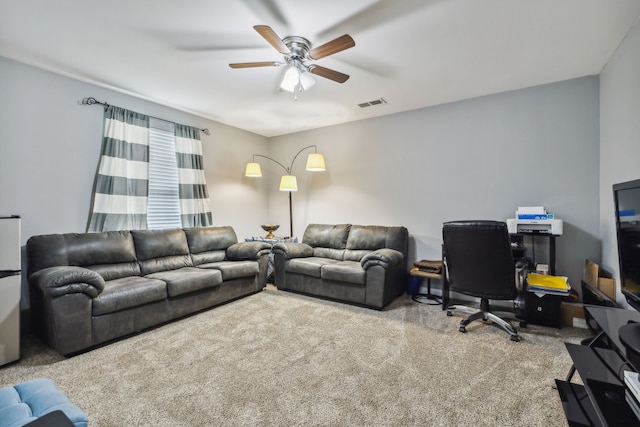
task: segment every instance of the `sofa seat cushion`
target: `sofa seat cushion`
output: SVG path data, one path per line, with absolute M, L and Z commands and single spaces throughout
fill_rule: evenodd
M 144 277 L 135 276 L 131 276 L 105 282 L 105 287 L 101 294 L 93 299 L 93 309 L 92 314 L 95 316 L 111 313 L 166 299 L 167 295 L 167 284 L 161 280 Z
M 340 261 L 342 262 L 327 264 L 321 267 L 321 279 L 362 285 L 366 285 L 366 272 L 358 261 Z
M 144 277 L 162 280 L 167 284 L 167 293 L 169 297 L 173 297 L 208 288 L 219 286 L 223 281 L 221 272 L 218 270 L 197 268 L 195 267 L 186 267 L 175 270 L 163 271 L 150 274 Z
M 321 278 L 321 271 L 323 267 L 329 264 L 336 264 L 342 262 L 334 259 L 317 257 L 309 257 L 305 258 L 297 258 L 291 259 L 286 262 L 285 269 L 286 272 L 300 274 L 317 278 Z
M 245 261 L 225 261 L 210 263 L 199 265 L 199 268 L 216 269 L 221 271 L 223 280 L 225 281 L 238 278 L 256 276 L 259 272 L 259 265 L 257 261 L 251 261 L 247 260 Z

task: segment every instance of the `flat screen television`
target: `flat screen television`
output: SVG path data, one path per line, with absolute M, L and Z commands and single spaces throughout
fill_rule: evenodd
M 621 291 L 630 305 L 640 312 L 640 179 L 613 185 L 614 203 L 616 222 L 616 226 L 621 287 Z

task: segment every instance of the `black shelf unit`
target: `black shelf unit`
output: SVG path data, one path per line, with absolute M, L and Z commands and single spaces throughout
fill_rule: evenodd
M 556 380 L 557 388 L 569 426 L 640 426 L 640 421 L 624 398 L 628 392 L 624 384 L 623 374 L 624 370 L 635 371 L 627 361 L 625 350 L 620 344 L 618 336 L 618 328 L 630 321 L 640 321 L 640 312 L 608 307 L 586 306 L 585 308 L 600 328 L 600 333 L 587 343 L 582 345 L 567 343 L 565 345 L 573 361 L 573 366 L 565 380 Z M 579 373 L 583 385 L 571 382 L 575 370 Z

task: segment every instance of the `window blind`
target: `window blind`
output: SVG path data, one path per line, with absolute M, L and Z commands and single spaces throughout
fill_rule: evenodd
M 147 215 L 147 226 L 149 230 L 156 229 L 181 228 L 181 218 L 178 179 L 178 171 L 176 159 L 175 137 L 172 124 L 154 120 L 150 122 L 149 135 L 149 183 Z

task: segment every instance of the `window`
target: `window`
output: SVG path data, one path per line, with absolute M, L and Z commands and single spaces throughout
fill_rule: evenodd
M 179 192 L 178 173 L 173 123 L 150 119 L 149 128 L 149 184 L 148 191 L 147 224 L 148 229 L 181 228 L 181 218 Z
M 198 128 L 157 119 L 115 106 L 105 108 L 104 129 L 100 159 L 94 187 L 88 232 L 97 232 L 118 230 L 166 229 L 170 228 L 211 226 L 213 222 L 208 193 L 203 170 L 202 149 Z

